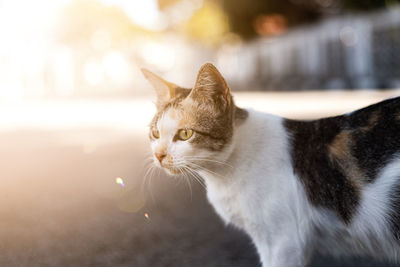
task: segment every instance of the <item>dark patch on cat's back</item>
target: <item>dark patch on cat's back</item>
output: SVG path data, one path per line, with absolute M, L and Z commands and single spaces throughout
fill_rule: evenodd
M 313 121 L 305 121 L 285 120 L 284 125 L 290 136 L 291 146 L 291 154 L 294 171 L 302 182 L 309 200 L 313 205 L 330 209 L 335 211 L 342 220 L 346 223 L 350 222 L 359 202 L 359 189 L 352 179 L 346 176 L 343 169 L 338 167 L 332 159 L 329 151 L 337 138 L 343 131 L 340 117 L 334 117 Z
M 359 166 L 364 169 L 368 183 L 373 183 L 384 168 L 400 155 L 400 122 L 399 118 L 400 110 L 400 96 L 375 104 L 354 112 L 348 118 L 349 127 L 355 128 L 355 135 L 356 137 L 353 149 L 353 154 L 358 160 Z M 388 216 L 391 231 L 396 240 L 400 241 L 400 172 L 396 183 L 386 197 L 390 198 L 391 206 Z M 363 125 L 367 120 L 372 127 Z
M 400 97 L 389 99 L 384 101 L 367 107 L 354 112 L 347 118 L 348 123 L 348 127 L 355 129 L 354 132 L 355 140 L 353 148 L 353 154 L 358 159 L 358 163 L 361 168 L 365 170 L 366 176 L 368 182 L 373 182 L 376 178 L 380 170 L 393 158 L 394 154 L 400 152 L 400 122 L 397 118 L 400 111 Z
M 366 176 L 363 169 L 358 166 L 358 161 L 353 154 L 353 150 L 355 139 L 353 130 L 345 129 L 338 133 L 335 137 L 333 141 L 328 146 L 328 156 L 334 167 L 339 168 L 343 175 L 347 177 L 351 184 L 357 188 L 362 188 L 366 180 Z
M 346 223 L 350 220 L 359 202 L 359 192 L 366 183 L 373 183 L 379 173 L 400 151 L 400 122 L 398 118 L 400 113 L 400 97 L 389 99 L 342 116 L 328 118 L 312 121 L 305 121 L 285 120 L 284 125 L 290 136 L 291 146 L 291 154 L 294 171 L 304 185 L 308 198 L 313 205 L 334 209 Z M 400 214 L 395 226 L 400 237 Z

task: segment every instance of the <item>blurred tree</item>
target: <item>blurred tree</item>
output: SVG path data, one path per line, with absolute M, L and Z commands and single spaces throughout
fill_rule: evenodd
M 290 27 L 315 21 L 320 17 L 322 12 L 317 2 L 313 1 L 291 0 L 270 0 L 266 1 L 262 0 L 219 0 L 222 4 L 223 8 L 228 15 L 231 28 L 232 31 L 247 39 L 254 37 L 257 35 L 255 24 L 256 19 L 262 16 L 274 15 L 274 16 L 278 15 L 286 21 L 286 26 Z

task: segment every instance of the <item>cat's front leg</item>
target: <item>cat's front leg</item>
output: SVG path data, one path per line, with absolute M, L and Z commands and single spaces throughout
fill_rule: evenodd
M 286 235 L 277 238 L 272 239 L 274 240 L 263 239 L 259 237 L 254 240 L 260 257 L 261 262 L 263 267 L 305 267 L 309 260 L 309 251 L 304 243 L 292 236 Z

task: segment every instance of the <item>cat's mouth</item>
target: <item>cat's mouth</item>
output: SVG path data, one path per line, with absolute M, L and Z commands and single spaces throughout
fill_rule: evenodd
M 194 173 L 197 168 L 196 166 L 192 166 L 191 162 L 185 162 L 183 165 L 180 159 L 176 163 L 173 158 L 167 156 L 166 158 L 162 160 L 158 160 L 154 159 L 154 164 L 161 168 L 169 174 L 175 176 L 180 175 L 184 175 L 187 173 Z M 199 163 L 195 164 L 198 166 Z
M 173 175 L 178 175 L 182 173 L 180 170 L 172 166 L 163 166 L 164 170 L 168 171 L 166 172 Z
M 158 165 L 169 174 L 172 175 L 177 175 L 182 174 L 182 169 L 180 168 L 175 167 L 174 165 L 168 162 L 163 162 L 165 161 L 161 162 Z
M 190 175 L 196 172 L 198 169 L 197 167 L 193 166 L 188 162 L 186 163 L 188 164 L 183 164 L 165 163 L 164 162 L 160 164 L 161 168 L 167 172 L 169 174 L 174 176 L 183 175 L 189 174 Z
M 167 165 L 162 166 L 162 168 L 168 173 L 172 175 L 177 175 L 182 174 L 182 170 L 179 169 L 173 166 Z

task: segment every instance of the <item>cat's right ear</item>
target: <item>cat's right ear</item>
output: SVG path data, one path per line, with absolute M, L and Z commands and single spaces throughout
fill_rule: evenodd
M 213 105 L 219 109 L 224 110 L 230 106 L 231 99 L 230 90 L 225 80 L 221 74 L 214 65 L 210 63 L 206 63 L 199 70 L 195 84 L 189 96 L 193 99 L 199 103 L 204 103 Z
M 165 80 L 148 70 L 144 68 L 141 69 L 141 70 L 146 79 L 149 81 L 154 88 L 156 92 L 157 96 L 157 107 L 160 107 L 162 104 L 167 102 L 175 96 L 176 89 L 178 86 Z

